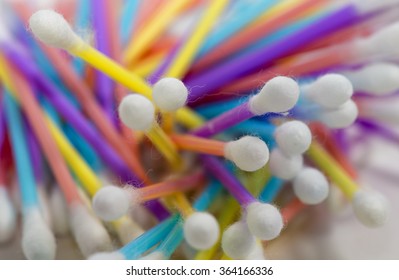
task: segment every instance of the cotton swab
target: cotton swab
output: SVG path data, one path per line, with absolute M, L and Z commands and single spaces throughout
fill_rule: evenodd
M 237 202 L 233 197 L 229 197 L 225 203 L 223 208 L 220 213 L 218 219 L 220 226 L 221 231 L 224 232 L 226 228 L 236 220 L 239 215 L 241 208 Z M 246 175 L 244 178 L 247 178 L 245 185 L 255 197 L 259 192 L 264 186 L 270 176 L 270 174 L 265 167 L 251 174 L 247 177 Z M 221 239 L 219 242 L 209 249 L 201 251 L 196 254 L 195 259 L 199 260 L 208 259 L 212 259 L 212 255 L 213 257 L 219 249 L 221 244 L 220 243 Z
M 294 178 L 302 168 L 303 164 L 303 158 L 301 154 L 286 156 L 278 147 L 272 150 L 270 157 L 269 165 L 271 174 L 282 179 L 289 180 Z
M 311 142 L 312 136 L 310 129 L 304 122 L 296 120 L 288 121 L 276 126 L 263 120 L 249 120 L 234 126 L 227 131 L 227 133 L 240 136 L 250 134 L 256 132 L 256 135 L 266 142 L 271 149 L 273 149 L 275 145 L 288 157 L 304 153 L 308 149 Z
M 93 48 L 76 35 L 62 16 L 50 10 L 41 10 L 32 15 L 30 19 L 30 27 L 32 31 L 40 40 L 48 45 L 64 49 L 73 54 L 83 59 L 87 62 L 108 75 L 113 79 L 133 91 L 143 95 L 148 98 L 151 98 L 151 87 L 141 78 L 135 74 L 131 73 L 115 62 L 102 54 Z M 177 113 L 178 121 L 190 127 L 194 127 L 201 123 L 201 119 L 193 112 L 187 108 L 181 108 Z
M 176 111 L 185 105 L 187 98 L 188 94 L 188 90 L 183 83 L 179 80 L 175 78 L 170 77 L 166 77 L 161 79 L 154 84 L 152 90 L 153 99 L 155 104 L 162 110 L 168 112 L 172 112 Z
M 96 193 L 93 199 L 93 208 L 97 215 L 106 221 L 114 220 L 127 213 L 128 209 L 134 205 L 165 196 L 181 191 L 182 192 L 189 190 L 201 183 L 204 178 L 202 172 L 197 172 L 177 179 L 164 181 L 138 189 L 126 188 L 122 188 L 114 186 L 108 186 L 101 189 Z
M 298 155 L 304 153 L 309 147 L 311 143 L 312 137 L 311 131 L 307 125 L 301 121 L 293 120 L 294 121 L 289 121 L 282 124 L 276 128 L 273 134 L 276 142 L 279 148 L 285 155 L 290 156 Z
M 352 84 L 345 76 L 338 74 L 331 73 L 333 74 L 327 74 L 320 77 L 312 83 L 303 85 L 301 87 L 301 97 L 311 100 L 319 105 L 329 109 L 334 109 L 339 107 L 349 100 L 353 94 L 353 88 Z
M 314 104 L 309 106 L 305 105 L 296 107 L 290 112 L 295 118 L 304 120 L 309 121 L 318 121 L 330 128 L 344 128 L 348 127 L 355 122 L 358 115 L 358 108 L 356 104 L 353 100 L 349 100 L 337 108 L 330 109 Z
M 389 207 L 386 198 L 379 193 L 371 191 L 364 190 L 360 190 L 354 194 L 353 201 L 353 208 L 354 212 L 361 223 L 371 228 L 380 227 L 385 224 L 388 218 L 389 212 Z
M 201 158 L 207 170 L 220 181 L 245 209 L 245 215 L 248 227 L 254 235 L 263 240 L 270 240 L 275 238 L 279 235 L 281 230 L 282 230 L 283 224 L 279 211 L 272 205 L 258 202 L 240 183 L 237 179 L 230 174 L 218 160 L 210 156 L 202 155 Z
M 131 243 L 118 251 L 111 253 L 101 254 L 97 254 L 91 258 L 94 259 L 114 259 L 118 258 L 127 259 L 135 259 L 156 244 L 161 241 L 161 242 L 153 252 L 146 256 L 140 259 L 168 259 L 170 256 L 181 242 L 183 238 L 183 225 L 180 216 L 175 215 L 175 216 L 164 222 L 156 226 L 137 239 L 132 241 Z M 221 185 L 211 182 L 207 187 L 203 193 L 194 202 L 193 207 L 200 213 L 209 207 L 221 190 Z M 149 245 L 142 248 L 141 243 L 147 244 Z M 167 230 L 163 230 L 164 227 L 168 227 Z
M 183 217 L 184 221 L 182 228 L 184 238 L 189 245 L 193 248 L 198 250 L 202 250 L 207 249 L 211 247 L 216 243 L 219 238 L 220 231 L 219 226 L 214 216 L 207 212 L 203 211 L 197 211 L 197 209 L 193 209 L 184 195 L 180 192 L 175 194 L 173 198 L 173 204 L 176 206 Z M 176 234 L 179 234 L 179 230 L 178 228 Z M 175 238 L 176 242 L 179 240 Z
M 181 159 L 177 152 L 177 148 L 165 133 L 158 125 L 155 120 L 155 109 L 151 101 L 143 96 L 136 94 L 130 94 L 123 99 L 119 105 L 118 111 L 121 121 L 130 128 L 137 131 L 143 131 L 146 135 L 159 150 L 167 160 L 171 163 L 174 168 L 181 166 Z
M 72 178 L 48 130 L 41 124 L 45 123 L 44 116 L 24 80 L 19 77 L 17 73 L 10 69 L 16 82 L 12 84 L 7 74 L 4 70 L 7 64 L 2 58 L 2 65 L 0 73 L 3 80 L 10 89 L 13 85 L 18 90 L 19 94 L 23 94 L 23 98 L 19 99 L 37 137 L 44 153 L 60 186 L 67 201 L 69 210 L 69 214 L 73 222 L 71 227 L 75 237 L 81 249 L 84 254 L 91 254 L 99 250 L 107 250 L 110 246 L 110 239 L 104 227 L 89 213 L 87 208 L 83 205 L 75 183 Z M 91 228 L 83 227 L 79 226 L 82 224 L 91 224 Z M 37 214 L 32 214 L 33 219 L 38 220 Z M 93 235 L 93 229 L 95 229 L 96 235 Z M 88 244 L 87 240 L 92 240 Z M 77 215 L 80 217 L 75 217 Z
M 236 124 L 252 117 L 266 114 L 272 112 L 285 112 L 291 109 L 297 102 L 299 95 L 299 88 L 296 82 L 290 78 L 280 76 L 282 77 L 276 77 L 266 83 L 260 91 L 260 92 L 252 97 L 245 103 L 209 121 L 192 132 L 193 135 L 204 137 L 208 137 L 216 134 Z
M 311 146 L 307 153 L 311 159 L 313 161 L 322 169 L 324 173 L 328 175 L 331 180 L 339 187 L 344 194 L 352 203 L 356 215 L 361 223 L 369 227 L 375 227 L 380 226 L 387 220 L 388 210 L 388 206 L 384 198 L 379 194 L 365 190 L 358 189 L 358 187 L 340 166 L 336 164 L 334 160 L 318 144 L 314 142 Z
M 248 228 L 247 224 L 243 221 L 239 221 L 229 226 L 224 232 L 221 245 L 224 253 L 230 257 L 234 259 L 244 259 L 255 249 L 257 241 L 255 237 Z
M 12 140 L 12 144 L 13 152 L 16 157 L 17 171 L 19 175 L 19 182 L 21 197 L 21 202 L 23 210 L 22 246 L 24 254 L 27 259 L 55 259 L 56 244 L 54 236 L 49 227 L 44 220 L 39 209 L 39 204 L 33 172 L 30 165 L 27 147 L 24 133 L 22 127 L 22 120 L 17 105 L 10 95 L 6 92 L 5 100 L 7 119 Z
M 294 192 L 299 199 L 302 203 L 311 205 L 318 204 L 325 200 L 327 198 L 329 191 L 329 185 L 327 180 L 323 174 L 315 168 L 306 167 L 300 171 L 298 175 L 294 178 L 293 183 L 293 188 Z
M 390 94 L 395 92 L 399 90 L 399 68 L 396 64 L 392 63 L 384 62 L 378 63 L 372 63 L 365 66 L 359 69 L 350 71 L 344 71 L 340 73 L 347 77 L 351 82 L 356 92 L 360 92 L 367 93 L 380 96 Z
M 171 135 L 172 141 L 176 144 L 179 149 L 194 151 L 201 153 L 218 156 L 222 156 L 232 161 L 242 170 L 251 172 L 259 169 L 267 163 L 269 158 L 269 150 L 265 142 L 256 137 L 246 136 L 234 141 L 230 141 L 226 143 L 214 140 L 210 140 L 205 138 L 201 138 L 188 135 Z
M 77 178 L 80 179 L 81 184 L 83 187 L 91 197 L 95 195 L 101 188 L 102 183 L 101 181 L 90 168 L 81 158 L 75 149 L 71 145 L 62 133 L 54 123 L 47 117 L 47 124 L 51 133 L 55 140 L 60 151 Z M 130 234 L 134 235 L 138 232 L 140 232 L 140 228 L 126 217 L 122 217 L 116 221 L 112 224 L 121 239 L 124 240 Z M 127 226 L 132 228 L 128 231 L 124 228 Z

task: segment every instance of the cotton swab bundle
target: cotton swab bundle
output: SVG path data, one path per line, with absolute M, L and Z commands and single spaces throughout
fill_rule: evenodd
M 364 179 L 367 163 L 353 160 L 354 151 L 364 153 L 362 141 L 377 140 L 397 145 L 399 137 L 391 125 L 397 123 L 396 103 L 398 87 L 397 54 L 398 29 L 397 16 L 399 2 L 395 0 L 373 1 L 348 0 L 337 3 L 322 0 L 282 1 L 165 1 L 83 1 L 70 7 L 56 3 L 39 10 L 37 5 L 14 3 L 4 5 L 7 16 L 0 24 L 0 85 L 3 98 L 0 102 L 0 242 L 7 245 L 12 240 L 20 212 L 22 216 L 22 248 L 27 259 L 55 259 L 56 238 L 72 236 L 82 256 L 90 259 L 159 260 L 182 258 L 209 259 L 263 259 L 276 256 L 268 252 L 291 228 L 291 222 L 302 209 L 307 208 L 299 222 L 301 229 L 322 219 L 328 230 L 342 226 L 343 222 L 334 218 L 344 205 L 352 205 L 351 215 L 367 227 L 381 227 L 389 223 L 390 203 L 396 202 L 394 196 L 383 197 L 384 187 L 381 183 L 369 189 Z M 21 200 L 14 205 L 9 197 L 12 181 L 19 182 Z M 328 231 L 318 231 L 322 238 L 329 238 Z M 67 248 L 57 248 L 57 256 Z

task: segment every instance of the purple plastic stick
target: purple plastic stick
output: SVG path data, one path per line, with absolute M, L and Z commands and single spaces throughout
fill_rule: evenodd
M 105 18 L 107 17 L 105 0 L 91 0 L 91 4 L 93 12 L 93 17 L 96 41 L 96 45 L 99 51 L 103 53 L 108 56 L 110 55 L 110 47 L 109 42 L 110 36 L 109 36 Z M 100 71 L 96 70 L 95 72 L 96 80 L 95 90 L 99 103 L 106 113 L 109 119 L 115 124 L 117 123 L 115 118 L 114 111 L 114 100 L 113 91 L 114 85 L 113 81 Z
M 255 116 L 249 109 L 249 104 L 250 103 L 246 102 L 233 109 L 226 112 L 210 120 L 203 125 L 192 132 L 192 134 L 201 137 L 210 137 L 219 133 L 239 123 L 251 118 Z
M 223 186 L 229 191 L 231 195 L 235 197 L 240 204 L 240 205 L 245 206 L 257 201 L 239 181 L 229 172 L 217 158 L 212 156 L 206 155 L 201 155 L 201 159 L 204 166 L 209 173 L 222 183 Z
M 399 144 L 399 135 L 390 129 L 377 122 L 370 120 L 360 118 L 356 120 L 356 124 L 360 125 L 364 130 L 370 131 L 375 135 L 383 138 L 390 141 L 395 144 Z
M 185 83 L 190 89 L 190 93 L 188 102 L 189 104 L 216 90 L 230 82 L 247 74 L 293 51 L 298 48 L 303 46 L 321 37 L 346 25 L 357 18 L 358 14 L 356 8 L 352 5 L 348 5 L 332 12 L 324 17 L 276 42 L 256 51 L 244 54 L 217 66 L 203 73 L 186 80 Z

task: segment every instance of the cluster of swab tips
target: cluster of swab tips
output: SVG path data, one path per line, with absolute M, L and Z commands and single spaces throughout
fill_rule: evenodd
M 380 29 L 371 25 L 373 18 L 381 19 L 386 9 L 397 5 L 397 1 L 343 1 L 334 3 L 305 0 L 285 4 L 278 1 L 256 1 L 250 5 L 221 1 L 163 1 L 164 17 L 154 9 L 153 14 L 159 21 L 143 17 L 129 44 L 117 38 L 113 10 L 106 16 L 108 1 L 98 1 L 99 8 L 93 3 L 95 48 L 78 35 L 62 15 L 52 10 L 44 9 L 33 12 L 13 3 L 18 18 L 9 30 L 0 25 L 0 82 L 2 97 L 0 106 L 0 244 L 11 240 L 17 227 L 18 213 L 22 221 L 22 249 L 26 259 L 55 259 L 58 237 L 71 234 L 85 259 L 171 259 L 178 253 L 195 254 L 195 259 L 265 259 L 265 244 L 278 238 L 296 215 L 306 207 L 317 212 L 319 203 L 327 209 L 333 188 L 337 188 L 353 210 L 353 214 L 361 224 L 371 228 L 383 226 L 389 219 L 389 201 L 377 191 L 357 186 L 357 173 L 348 154 L 357 141 L 350 139 L 350 127 L 365 128 L 359 139 L 363 139 L 366 129 L 378 131 L 388 139 L 398 142 L 398 136 L 378 123 L 399 123 L 398 110 L 378 97 L 394 95 L 399 89 L 399 67 L 393 62 L 379 61 L 390 55 L 397 55 L 396 47 L 399 36 L 399 24 L 377 20 L 386 25 Z M 167 30 L 178 13 L 192 12 L 202 5 L 204 14 L 183 37 Z M 19 203 L 13 203 L 10 195 L 16 188 L 7 186 L 13 174 L 18 180 Z M 230 8 L 239 19 L 232 24 L 222 11 Z M 22 21 L 28 22 L 30 31 L 41 44 L 24 33 Z M 53 48 L 61 49 L 80 59 L 70 59 Z M 111 23 L 108 31 L 101 19 L 106 19 Z M 47 199 L 47 187 L 42 186 L 47 179 L 50 191 Z M 214 24 L 220 15 L 222 24 Z

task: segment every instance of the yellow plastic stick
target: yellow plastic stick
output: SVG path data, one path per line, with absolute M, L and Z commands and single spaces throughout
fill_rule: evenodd
M 85 43 L 81 43 L 84 44 L 72 50 L 71 49 L 71 53 L 81 58 L 94 67 L 103 72 L 116 81 L 124 85 L 128 88 L 134 92 L 141 94 L 150 99 L 151 99 L 151 87 L 147 84 L 145 80 L 139 76 L 135 74 L 130 72 L 116 62 L 89 45 Z
M 333 182 L 338 186 L 349 200 L 351 200 L 358 189 L 357 185 L 345 171 L 324 149 L 321 145 L 314 141 L 311 145 L 307 152 L 307 154 L 311 159 L 330 179 Z
M 174 194 L 172 198 L 172 201 L 175 206 L 179 211 L 184 218 L 185 219 L 189 217 L 190 215 L 194 213 L 194 211 L 190 203 L 187 198 L 183 193 L 179 192 L 175 194 Z
M 204 13 L 201 19 L 196 28 L 193 32 L 192 36 L 188 39 L 184 45 L 179 51 L 174 60 L 174 61 L 166 72 L 165 76 L 178 78 L 182 78 L 186 73 L 198 50 L 201 46 L 203 41 L 211 29 L 216 20 L 219 16 L 229 1 L 227 0 L 219 0 L 217 1 L 209 1 L 209 5 L 207 9 Z
M 144 132 L 149 139 L 164 157 L 171 163 L 172 167 L 178 170 L 182 167 L 182 160 L 177 150 L 176 146 L 170 139 L 166 134 L 158 125 L 159 124 L 154 123 L 154 124 L 148 132 Z
M 116 62 L 82 41 L 81 43 L 70 51 L 72 54 L 81 58 L 94 67 L 134 92 L 142 95 L 152 100 L 152 90 L 150 86 L 142 77 L 130 72 Z M 187 107 L 179 109 L 176 113 L 176 117 L 179 122 L 190 128 L 198 127 L 203 121 L 199 115 Z
M 47 124 L 52 135 L 61 153 L 69 166 L 79 180 L 81 184 L 91 197 L 100 189 L 102 184 L 93 171 L 81 157 L 74 147 L 73 147 L 65 136 L 60 130 L 48 116 L 46 118 Z

